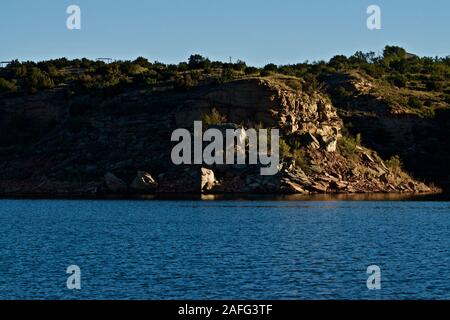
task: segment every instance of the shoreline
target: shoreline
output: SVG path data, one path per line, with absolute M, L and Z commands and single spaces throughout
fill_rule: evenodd
M 51 195 L 47 194 L 35 195 L 28 194 L 6 195 L 0 194 L 0 200 L 68 200 L 91 201 L 190 201 L 287 201 L 291 202 L 314 201 L 410 201 L 450 201 L 450 193 L 446 192 L 430 192 L 428 193 L 340 193 L 316 194 L 287 194 L 243 193 L 211 194 L 175 193 L 136 195 L 125 194 L 121 195 L 108 194 L 102 195 Z

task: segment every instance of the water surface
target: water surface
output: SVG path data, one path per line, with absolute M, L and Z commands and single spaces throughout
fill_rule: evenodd
M 0 299 L 450 299 L 450 203 L 442 201 L 202 201 L 183 200 L 153 201 L 24 200 L 0 200 Z M 377 264 L 382 271 L 382 290 L 371 291 L 366 288 L 367 266 Z M 66 286 L 66 270 L 69 265 L 78 265 L 81 269 L 82 290 L 69 291 Z

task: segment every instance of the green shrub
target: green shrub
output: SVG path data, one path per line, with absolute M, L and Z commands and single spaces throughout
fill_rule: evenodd
M 175 88 L 179 89 L 180 90 L 186 91 L 198 85 L 198 81 L 194 78 L 189 73 L 181 76 L 177 76 L 175 80 Z
M 358 145 L 356 139 L 350 136 L 346 136 L 344 135 L 338 142 L 338 150 L 341 155 L 348 158 L 356 159 L 357 153 L 357 147 Z
M 244 71 L 246 75 L 248 75 L 257 74 L 259 70 L 258 68 L 254 67 L 246 67 Z
M 339 70 L 344 68 L 347 67 L 348 63 L 348 59 L 346 56 L 342 55 L 337 55 L 333 57 L 332 57 L 329 62 L 328 65 L 336 70 Z
M 211 68 L 211 62 L 209 59 L 202 56 L 198 54 L 195 54 L 190 56 L 188 63 L 190 69 L 206 69 Z
M 220 112 L 215 108 L 213 108 L 209 114 L 202 114 L 202 116 L 201 118 L 204 125 L 212 125 L 226 123 L 227 121 L 226 117 L 220 114 Z
M 399 88 L 403 88 L 406 86 L 407 82 L 407 80 L 405 76 L 400 74 L 397 74 L 390 77 L 389 76 L 389 81 L 394 85 Z
M 228 82 L 233 80 L 235 77 L 233 70 L 231 68 L 227 68 L 223 70 L 220 79 L 218 80 L 222 83 Z
M 267 70 L 263 70 L 260 72 L 260 76 L 263 77 L 267 77 L 271 75 L 273 73 Z
M 18 60 L 13 60 L 9 66 L 8 64 L 8 69 L 10 69 L 12 74 L 12 77 L 17 78 L 22 78 L 26 76 L 27 74 L 27 67 L 26 65 L 19 62 Z
M 424 116 L 428 118 L 435 118 L 436 114 L 434 109 L 429 107 L 423 107 L 420 109 L 420 113 Z
M 383 57 L 386 58 L 384 59 L 389 58 L 404 59 L 406 55 L 406 50 L 400 47 L 396 46 L 387 46 L 389 45 L 385 46 L 383 53 Z
M 396 156 L 393 156 L 388 160 L 385 162 L 388 167 L 395 173 L 400 173 L 402 170 L 403 164 L 399 156 L 398 155 L 394 155 Z
M 0 79 L 0 93 L 11 92 L 16 92 L 17 90 L 17 84 L 16 80 L 9 81 L 5 79 L 1 78 Z
M 356 135 L 355 142 L 357 146 L 360 146 L 362 141 L 362 137 L 361 133 L 359 133 Z
M 138 57 L 134 62 L 134 64 L 140 65 L 141 67 L 146 68 L 151 68 L 152 64 L 148 61 L 149 60 L 143 57 Z
M 288 145 L 284 139 L 280 138 L 279 141 L 279 146 L 280 158 L 285 158 L 291 155 L 290 151 L 291 149 L 289 145 Z
M 319 86 L 319 81 L 318 83 L 317 77 L 311 74 L 307 74 L 303 77 L 305 82 L 304 81 L 303 89 L 305 92 L 311 94 L 317 91 Z
M 339 101 L 345 100 L 352 96 L 352 93 L 346 89 L 346 88 L 342 86 L 338 86 L 335 90 L 335 98 Z
M 440 81 L 436 80 L 430 80 L 425 83 L 425 85 L 427 90 L 430 91 L 442 91 L 443 89 L 443 85 Z
M 363 70 L 369 75 L 377 79 L 381 78 L 384 74 L 385 72 L 383 68 L 378 64 L 368 64 L 363 66 Z
M 300 80 L 301 79 L 290 79 L 285 82 L 287 86 L 294 90 L 295 91 L 300 91 L 302 88 L 302 84 Z
M 25 88 L 26 88 L 28 92 L 34 93 L 40 90 L 50 89 L 54 87 L 54 83 L 52 79 L 44 72 L 43 72 L 38 68 L 34 67 L 30 69 L 29 69 L 27 73 L 27 75 L 25 79 Z
M 419 98 L 412 96 L 413 97 L 409 97 L 408 102 L 407 101 L 409 107 L 416 109 L 418 109 L 422 107 L 422 102 Z
M 237 62 L 232 65 L 233 70 L 239 71 L 241 72 L 245 71 L 245 70 L 247 67 L 246 63 L 244 61 L 240 60 L 237 61 Z
M 448 104 L 450 104 L 450 94 L 447 94 L 444 99 L 444 101 Z
M 300 141 L 299 140 L 299 139 L 294 136 L 292 136 L 287 138 L 287 142 L 288 144 L 291 148 L 293 150 L 301 149 L 302 146 Z
M 293 157 L 295 161 L 296 166 L 300 167 L 302 170 L 306 170 L 308 167 L 308 163 L 305 151 L 300 149 L 297 149 L 292 152 Z
M 161 81 L 172 81 L 176 79 L 177 73 L 173 71 L 167 70 L 162 70 L 162 71 L 158 73 L 158 79 Z
M 74 81 L 73 86 L 78 90 L 85 91 L 90 90 L 97 87 L 98 84 L 97 79 L 96 79 L 90 75 L 82 74 Z
M 266 71 L 271 72 L 276 72 L 278 69 L 277 65 L 276 65 L 272 63 L 268 64 L 264 67 L 265 72 Z
M 148 69 L 144 67 L 139 64 L 132 64 L 129 69 L 128 72 L 129 75 L 133 76 L 141 74 L 147 71 Z
M 189 66 L 188 63 L 184 62 L 180 62 L 178 65 L 177 70 L 179 72 L 184 72 L 188 70 L 189 70 Z

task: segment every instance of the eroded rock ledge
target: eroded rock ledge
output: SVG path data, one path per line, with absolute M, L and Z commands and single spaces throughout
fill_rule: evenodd
M 50 96 L 44 99 L 39 110 L 40 118 L 47 119 L 50 114 L 56 115 L 56 127 L 40 136 L 37 142 L 25 148 L 18 145 L 1 152 L 0 175 L 0 196 L 27 195 L 87 195 L 175 193 L 297 193 L 302 194 L 327 193 L 412 192 L 419 193 L 439 191 L 413 179 L 399 168 L 387 165 L 376 152 L 360 145 L 342 134 L 344 123 L 329 100 L 319 93 L 307 93 L 291 89 L 286 83 L 287 79 L 254 78 L 236 81 L 220 85 L 200 87 L 190 92 L 181 93 L 169 91 L 157 94 L 133 90 L 102 101 L 92 96 L 78 97 L 98 106 L 75 120 L 69 115 L 72 101 L 55 99 Z M 279 128 L 285 142 L 292 147 L 283 156 L 279 173 L 274 176 L 260 176 L 258 166 L 173 166 L 170 160 L 170 135 L 173 130 L 180 127 L 191 128 L 194 120 L 200 120 L 202 114 L 209 112 L 215 107 L 229 122 L 246 127 L 259 126 L 267 128 Z M 21 110 L 33 112 L 35 105 L 23 102 Z M 8 117 L 14 116 L 11 106 L 15 101 L 7 101 Z

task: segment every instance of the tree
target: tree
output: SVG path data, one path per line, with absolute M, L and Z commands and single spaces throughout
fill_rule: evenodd
M 27 66 L 24 64 L 23 64 L 17 60 L 13 60 L 7 67 L 11 74 L 9 75 L 13 78 L 22 78 L 26 76 L 27 72 Z
M 348 60 L 346 56 L 342 55 L 337 55 L 332 58 L 331 58 L 329 62 L 329 66 L 330 66 L 337 70 L 341 69 L 346 67 L 348 63 Z
M 152 64 L 148 61 L 149 60 L 143 57 L 139 57 L 132 63 L 139 65 L 144 68 L 148 68 L 147 69 L 151 68 Z
M 369 60 L 368 56 L 361 51 L 357 51 L 355 54 L 348 59 L 350 63 L 355 64 L 365 64 L 369 62 Z M 330 61 L 331 63 L 331 60 Z
M 391 58 L 405 59 L 406 57 L 406 50 L 400 47 L 396 46 L 386 46 L 384 49 L 383 54 L 384 59 Z
M 278 69 L 277 65 L 276 65 L 272 63 L 268 64 L 264 67 L 265 72 L 266 71 L 271 72 L 276 72 Z
M 245 70 L 245 74 L 249 75 L 253 74 L 256 74 L 258 72 L 258 68 L 254 67 L 246 67 Z
M 54 87 L 54 83 L 52 79 L 44 72 L 42 72 L 39 68 L 35 67 L 30 68 L 32 69 L 28 69 L 27 75 L 25 79 L 25 86 L 27 90 L 31 93 L 35 93 L 39 90 L 50 89 Z
M 237 71 L 243 71 L 245 70 L 247 66 L 245 62 L 241 60 L 239 60 L 234 64 L 233 65 L 233 69 Z
M 178 64 L 178 68 L 177 68 L 179 72 L 184 72 L 188 70 L 189 68 L 189 67 L 188 63 L 184 62 L 182 62 Z
M 209 59 L 202 56 L 198 54 L 195 54 L 190 56 L 188 63 L 190 69 L 207 69 L 211 67 L 211 62 Z

